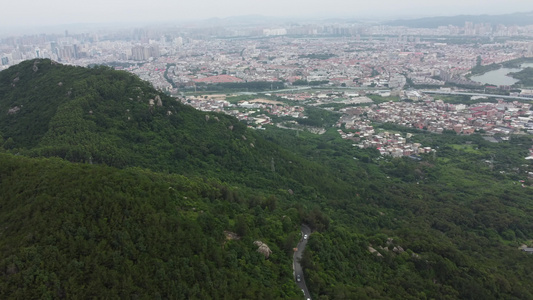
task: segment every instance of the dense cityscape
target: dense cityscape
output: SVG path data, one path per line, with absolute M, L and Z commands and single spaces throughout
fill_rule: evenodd
M 25 60 L 35 58 L 47 58 L 66 64 L 85 66 L 107 65 L 136 74 L 158 89 L 176 97 L 180 101 L 204 111 L 215 111 L 227 113 L 247 122 L 254 128 L 264 129 L 264 125 L 272 124 L 284 128 L 292 128 L 298 122 L 276 122 L 272 117 L 307 118 L 304 107 L 308 105 L 328 108 L 328 104 L 339 104 L 343 106 L 338 112 L 342 114 L 336 127 L 359 130 L 357 134 L 340 132 L 343 138 L 362 140 L 358 147 L 376 147 L 383 154 L 396 156 L 417 154 L 436 150 L 425 149 L 417 145 L 404 145 L 403 138 L 395 139 L 393 144 L 384 142 L 387 138 L 374 133 L 370 122 L 388 122 L 438 133 L 449 131 L 465 135 L 476 132 L 489 135 L 533 132 L 533 122 L 529 103 L 506 102 L 497 97 L 497 103 L 449 104 L 439 100 L 439 95 L 427 94 L 416 86 L 452 94 L 462 86 L 522 97 L 532 97 L 532 90 L 527 88 L 511 90 L 510 86 L 484 85 L 470 79 L 469 75 L 473 67 L 493 65 L 533 56 L 533 26 L 495 26 L 465 22 L 464 26 L 441 26 L 434 29 L 335 23 L 264 27 L 172 29 L 154 28 L 77 34 L 49 35 L 44 34 L 3 38 L 0 45 L 1 70 Z M 271 83 L 270 90 L 264 92 L 269 100 L 259 96 L 250 101 L 231 103 L 226 99 L 239 94 L 190 94 L 207 85 L 251 82 Z M 376 95 L 389 101 L 377 105 L 365 95 Z M 307 127 L 307 129 L 320 134 L 324 129 Z M 485 96 L 471 96 L 475 100 L 488 98 Z M 405 99 L 410 102 L 391 102 L 395 99 Z M 322 89 L 312 89 L 311 85 Z
M 231 31 L 223 28 L 175 29 L 138 29 L 118 32 L 71 34 L 67 31 L 62 35 L 45 34 L 4 38 L 0 40 L 1 69 L 28 59 L 39 58 L 49 58 L 62 63 L 86 66 L 97 64 L 117 64 L 151 82 L 156 88 L 175 93 L 179 87 L 193 86 L 198 83 L 207 83 L 265 81 L 281 81 L 290 84 L 297 80 L 318 81 L 327 80 L 330 84 L 346 86 L 387 86 L 391 88 L 402 88 L 407 78 L 415 83 L 438 86 L 452 80 L 459 82 L 473 83 L 463 76 L 475 66 L 479 57 L 481 65 L 489 65 L 523 57 L 533 57 L 533 43 L 529 40 L 533 35 L 533 26 L 513 27 L 498 26 L 494 29 L 486 24 L 473 24 L 468 22 L 462 27 L 449 26 L 445 28 L 427 29 L 413 29 L 389 26 L 367 26 L 348 24 L 337 24 L 298 26 L 286 28 L 267 28 L 250 31 L 243 29 Z M 464 38 L 459 42 L 450 42 L 449 38 Z

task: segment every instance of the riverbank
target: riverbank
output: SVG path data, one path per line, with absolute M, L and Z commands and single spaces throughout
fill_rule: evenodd
M 517 86 L 529 87 L 533 87 L 533 64 L 531 64 L 532 65 L 531 67 L 527 67 L 521 71 L 510 73 L 507 75 L 518 80 L 514 85 Z
M 470 80 L 484 84 L 500 86 L 531 86 L 533 82 L 531 82 L 531 72 L 521 72 L 525 69 L 533 67 L 533 58 L 524 58 L 517 60 L 512 60 L 498 65 L 497 69 L 486 72 L 480 75 L 474 75 L 470 74 L 469 78 Z
M 521 65 L 525 63 L 533 63 L 533 57 L 524 57 L 515 59 L 503 62 L 498 64 L 494 63 L 487 65 L 477 65 L 471 69 L 469 74 L 466 75 L 466 78 L 470 79 L 474 76 L 480 76 L 492 71 L 498 70 L 502 68 L 520 68 Z

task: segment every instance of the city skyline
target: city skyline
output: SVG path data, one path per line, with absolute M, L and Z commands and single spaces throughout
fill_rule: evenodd
M 190 2 L 175 2 L 167 0 L 155 0 L 148 3 L 140 0 L 120 1 L 111 2 L 102 0 L 66 2 L 62 0 L 52 0 L 44 2 L 36 2 L 28 0 L 22 0 L 6 3 L 3 8 L 5 12 L 0 19 L 0 27 L 4 33 L 17 28 L 23 28 L 27 29 L 45 26 L 59 26 L 73 24 L 98 24 L 105 23 L 122 24 L 126 23 L 133 24 L 183 22 L 216 18 L 225 18 L 237 16 L 258 15 L 272 17 L 297 18 L 328 18 L 337 17 L 344 18 L 377 19 L 409 18 L 466 14 L 476 15 L 485 14 L 501 14 L 533 11 L 533 3 L 529 1 L 519 0 L 460 1 L 456 0 L 444 1 L 430 1 L 412 0 L 401 2 L 390 0 L 382 0 L 378 5 L 360 1 L 331 0 L 326 7 L 323 2 L 316 0 L 303 1 L 299 0 L 290 2 L 278 0 L 266 1 L 254 1 L 236 0 L 226 1 L 221 5 L 220 1 L 206 0 Z

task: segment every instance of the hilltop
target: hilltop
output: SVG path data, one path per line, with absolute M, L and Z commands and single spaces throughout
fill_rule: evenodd
M 0 109 L 3 113 L 0 123 L 0 131 L 5 139 L 10 141 L 8 147 L 16 152 L 33 157 L 59 157 L 72 162 L 103 164 L 120 168 L 138 166 L 158 171 L 215 177 L 225 181 L 253 186 L 263 179 L 275 188 L 302 190 L 302 184 L 317 182 L 316 173 L 327 172 L 318 164 L 305 161 L 278 146 L 259 137 L 243 123 L 224 114 L 198 111 L 152 88 L 150 84 L 129 73 L 105 67 L 86 68 L 61 65 L 48 60 L 33 60 L 24 62 L 0 73 Z M 306 168 L 310 172 L 304 176 L 296 170 Z M 334 176 L 328 176 L 332 186 L 336 185 Z

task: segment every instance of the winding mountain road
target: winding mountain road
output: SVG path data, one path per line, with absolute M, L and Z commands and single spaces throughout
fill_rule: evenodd
M 302 234 L 302 238 L 297 246 L 297 251 L 294 252 L 293 259 L 293 266 L 295 281 L 299 288 L 303 290 L 304 295 L 304 299 L 311 299 L 310 294 L 306 285 L 302 267 L 301 268 L 300 260 L 302 257 L 303 252 L 308 240 L 303 237 L 305 236 L 309 237 L 311 233 L 311 229 L 305 225 L 302 224 L 301 228 Z M 300 278 L 300 281 L 297 280 L 299 274 Z

